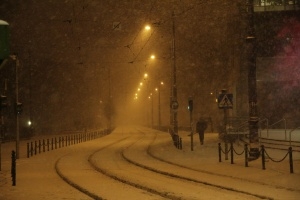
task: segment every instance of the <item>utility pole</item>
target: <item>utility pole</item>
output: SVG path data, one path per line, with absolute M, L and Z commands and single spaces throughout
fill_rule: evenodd
M 256 42 L 254 26 L 254 11 L 253 0 L 247 0 L 247 28 L 246 47 L 247 59 L 246 64 L 248 68 L 248 90 L 249 112 L 249 134 L 250 150 L 249 155 L 250 153 L 250 159 L 257 159 L 259 156 L 259 150 L 258 125 L 257 106 L 257 102 L 256 79 Z
M 173 10 L 172 17 L 172 43 L 173 43 L 172 47 L 172 51 L 173 57 L 172 55 L 173 63 L 172 80 L 173 80 L 172 84 L 171 108 L 171 113 L 172 119 L 171 117 L 171 122 L 173 126 L 173 130 L 174 138 L 172 139 L 178 139 L 178 126 L 177 115 L 178 103 L 177 98 L 176 73 L 176 55 L 175 48 L 176 50 L 175 39 L 175 17 L 174 12 Z
M 15 96 L 16 94 L 15 101 L 15 105 L 16 123 L 16 157 L 18 160 L 19 156 L 19 147 L 20 139 L 19 122 L 19 112 L 17 111 L 19 104 L 19 87 L 18 76 L 19 60 L 17 55 L 11 55 L 11 57 L 15 62 Z

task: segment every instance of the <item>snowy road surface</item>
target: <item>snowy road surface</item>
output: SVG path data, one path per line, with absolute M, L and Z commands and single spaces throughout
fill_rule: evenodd
M 174 147 L 168 134 L 150 129 L 138 127 L 120 127 L 109 135 L 98 139 L 38 155 L 30 158 L 18 159 L 18 166 L 19 170 L 16 187 L 0 183 L 0 199 L 19 199 L 26 196 L 30 199 L 189 199 L 294 199 L 299 199 L 300 195 L 299 177 L 299 159 L 295 161 L 295 174 L 290 174 L 284 163 L 278 165 L 267 163 L 267 170 L 262 170 L 259 165 L 259 160 L 251 162 L 249 167 L 243 167 L 243 158 L 237 158 L 234 165 L 224 162 L 218 163 L 217 147 L 218 139 L 217 134 L 206 134 L 205 143 L 202 147 L 195 141 L 194 151 L 190 151 L 189 138 L 185 133 L 180 133 L 183 139 L 183 149 L 179 150 Z M 31 183 L 26 181 L 30 181 L 29 176 L 32 176 Z M 32 183 L 32 187 L 27 186 Z

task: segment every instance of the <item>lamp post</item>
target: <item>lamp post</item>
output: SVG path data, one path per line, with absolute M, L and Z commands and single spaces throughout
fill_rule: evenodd
M 246 49 L 247 57 L 246 64 L 248 68 L 248 90 L 249 112 L 249 134 L 250 150 L 249 155 L 250 153 L 250 159 L 257 159 L 259 156 L 259 146 L 258 139 L 259 141 L 258 134 L 258 125 L 257 106 L 257 102 L 256 79 L 256 41 L 254 27 L 254 13 L 253 0 L 247 0 L 247 23 L 248 25 L 247 30 L 246 45 Z
M 177 94 L 177 88 L 176 83 L 177 85 L 176 78 L 176 55 L 175 51 L 176 47 L 175 38 L 175 19 L 174 10 L 172 13 L 172 54 L 173 65 L 172 78 L 172 82 L 171 93 L 172 95 L 170 99 L 171 102 L 170 103 L 171 107 L 170 110 L 170 115 L 172 116 L 170 119 L 170 124 L 173 125 L 173 133 L 174 139 L 178 139 L 175 137 L 178 137 L 178 130 L 177 111 L 178 107 Z
M 19 60 L 17 55 L 11 55 L 11 57 L 15 62 L 15 85 L 16 101 L 15 106 L 16 112 L 16 157 L 18 160 L 19 156 L 19 146 L 20 140 L 19 123 L 19 116 L 20 112 L 17 111 L 19 104 L 19 90 L 18 86 L 19 86 L 18 78 Z

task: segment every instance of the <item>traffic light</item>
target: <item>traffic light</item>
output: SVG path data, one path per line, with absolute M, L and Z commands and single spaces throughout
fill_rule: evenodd
M 2 109 L 7 107 L 7 101 L 6 103 L 7 97 L 8 96 L 0 95 L 0 104 L 1 102 L 0 106 L 0 110 L 2 110 Z
M 22 105 L 22 103 L 18 102 L 15 104 L 15 110 L 16 114 L 21 114 L 23 110 Z
M 193 110 L 193 101 L 194 100 L 190 99 L 188 101 L 188 110 L 191 111 Z

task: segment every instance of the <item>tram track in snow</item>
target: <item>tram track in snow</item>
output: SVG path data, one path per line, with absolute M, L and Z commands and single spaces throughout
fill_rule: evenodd
M 124 136 L 120 139 L 104 145 L 100 148 L 95 149 L 84 156 L 84 162 L 88 163 L 90 170 L 93 170 L 122 184 L 135 188 L 140 192 L 147 194 L 148 199 L 198 199 L 204 192 L 209 191 L 212 196 L 219 195 L 224 196 L 224 194 L 230 196 L 251 199 L 273 199 L 272 197 L 254 192 L 252 193 L 246 190 L 229 187 L 223 184 L 217 184 L 206 179 L 213 176 L 213 180 L 217 178 L 232 180 L 232 177 L 223 177 L 219 175 L 199 170 L 189 168 L 163 159 L 153 154 L 151 151 L 152 146 L 157 136 L 157 132 L 152 133 L 142 130 L 130 130 L 130 135 Z M 107 199 L 100 194 L 96 194 L 82 184 L 68 178 L 64 174 L 64 172 L 60 171 L 58 166 L 64 158 L 62 157 L 57 162 L 55 166 L 59 175 L 69 184 L 94 199 Z M 188 190 L 183 190 L 177 191 L 177 188 L 191 188 Z M 157 179 L 157 182 L 147 180 L 149 179 Z M 181 173 L 185 171 L 188 175 Z M 233 181 L 245 181 L 243 180 L 233 180 Z M 200 190 L 197 192 L 194 190 Z

